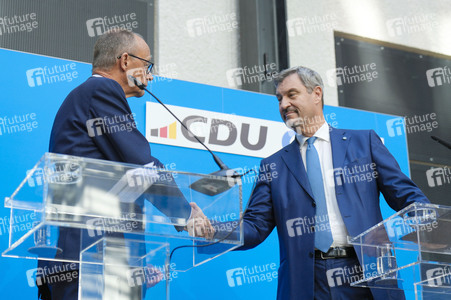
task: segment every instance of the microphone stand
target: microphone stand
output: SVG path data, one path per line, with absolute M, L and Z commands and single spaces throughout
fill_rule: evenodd
M 129 80 L 130 80 L 139 88 L 147 92 L 165 108 L 203 147 L 212 155 L 215 162 L 220 168 L 218 171 L 211 173 L 209 178 L 203 178 L 191 184 L 190 188 L 199 192 L 210 196 L 214 196 L 223 192 L 233 187 L 236 183 L 236 178 L 239 177 L 244 176 L 244 174 L 240 175 L 225 165 L 220 158 L 216 155 L 193 133 L 189 129 L 167 106 L 155 95 L 151 92 L 136 78 L 134 76 L 128 75 Z M 223 180 L 225 176 L 226 180 Z
M 444 146 L 451 150 L 451 144 L 435 136 L 431 136 L 431 138 Z

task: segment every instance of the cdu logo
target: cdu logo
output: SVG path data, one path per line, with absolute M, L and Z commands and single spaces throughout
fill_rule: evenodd
M 250 142 L 250 124 L 242 122 L 239 134 L 238 127 L 232 121 L 214 118 L 212 118 L 209 123 L 210 127 L 207 131 L 209 133 L 204 136 L 198 134 L 197 137 L 204 143 L 208 134 L 208 142 L 210 144 L 222 146 L 231 146 L 239 139 L 241 145 L 247 149 L 256 151 L 261 149 L 265 146 L 267 137 L 268 127 L 266 126 L 260 126 L 257 141 L 253 143 Z M 207 125 L 209 120 L 205 117 L 197 115 L 188 115 L 183 121 L 187 128 L 191 129 L 192 126 L 199 125 Z M 181 131 L 184 138 L 194 143 L 197 143 L 196 139 L 182 126 Z
M 266 157 L 280 149 L 280 140 L 287 130 L 285 123 L 268 120 L 247 117 L 196 109 L 186 108 L 177 106 L 167 105 L 180 119 L 185 126 L 178 126 L 173 119 L 171 121 L 172 116 L 157 103 L 146 103 L 146 137 L 149 142 L 198 149 L 204 149 L 194 136 L 195 136 L 203 143 L 213 151 L 260 157 Z
M 177 135 L 177 124 L 178 123 L 174 122 L 170 124 L 169 125 L 158 128 L 151 128 L 150 130 L 150 134 L 152 137 L 167 138 L 172 139 L 176 139 Z

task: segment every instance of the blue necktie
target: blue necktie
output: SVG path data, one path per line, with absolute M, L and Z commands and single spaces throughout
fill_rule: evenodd
M 332 235 L 330 229 L 328 214 L 322 175 L 320 162 L 318 154 L 313 144 L 318 137 L 312 137 L 307 140 L 308 144 L 306 154 L 307 175 L 313 194 L 316 204 L 316 221 L 315 225 L 316 229 L 315 236 L 315 247 L 323 252 L 327 252 L 333 241 Z

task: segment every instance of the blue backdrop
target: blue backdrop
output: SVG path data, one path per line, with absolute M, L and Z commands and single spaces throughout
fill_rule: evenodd
M 12 194 L 26 174 L 48 149 L 49 137 L 54 117 L 63 100 L 70 91 L 89 77 L 91 73 L 91 66 L 87 64 L 8 50 L 0 49 L 0 56 L 3 63 L 3 70 L 0 75 L 0 93 L 1 97 L 0 122 L 0 167 L 0 195 L 2 199 Z M 226 274 L 227 270 L 239 268 L 267 267 L 268 272 L 277 271 L 279 258 L 277 237 L 274 231 L 265 242 L 253 250 L 229 253 L 185 273 L 179 273 L 174 282 L 176 289 L 172 291 L 172 299 L 211 299 L 275 299 L 278 278 L 267 276 L 257 282 L 231 286 Z M 278 110 L 278 103 L 275 96 L 211 86 L 176 80 L 156 80 L 149 88 L 168 104 L 276 121 L 280 121 Z M 405 133 L 390 137 L 386 123 L 395 116 L 338 107 L 326 106 L 324 111 L 333 127 L 355 129 L 374 129 L 384 140 L 387 147 L 396 158 L 405 174 L 409 174 L 406 139 Z M 0 257 L 1 278 L 0 287 L 3 299 L 36 299 L 37 288 L 29 286 L 26 275 L 27 270 L 36 268 L 36 261 L 31 260 Z M 176 163 L 177 170 L 208 173 L 218 170 L 207 151 L 173 146 L 152 144 L 152 154 L 165 163 Z M 260 158 L 224 153 L 219 153 L 222 160 L 231 168 L 250 168 L 260 163 Z M 129 102 L 136 119 L 139 130 L 144 133 L 145 127 L 145 103 L 152 100 L 146 95 L 141 98 L 130 98 Z M 0 246 L 2 253 L 8 246 L 9 209 L 0 206 Z M 250 183 L 243 186 L 243 200 L 247 203 L 251 187 Z M 382 208 L 384 217 L 390 216 L 393 212 L 383 201 Z M 281 136 L 279 140 L 268 141 L 282 146 L 288 142 L 288 138 Z M 11 127 L 11 121 L 20 126 Z

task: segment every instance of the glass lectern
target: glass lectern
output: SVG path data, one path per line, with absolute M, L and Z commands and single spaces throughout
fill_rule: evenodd
M 402 289 L 415 291 L 415 299 L 451 299 L 451 207 L 429 204 L 413 203 L 385 220 L 350 240 L 361 258 L 363 273 L 363 277 L 354 281 L 352 285 L 365 287 L 391 289 Z
M 240 179 L 190 173 L 155 168 L 151 165 L 142 166 L 50 153 L 46 153 L 36 165 L 27 173 L 26 177 L 10 197 L 5 199 L 5 206 L 11 208 L 11 220 L 32 213 L 36 216 L 29 232 L 10 230 L 9 244 L 2 256 L 40 260 L 40 265 L 35 271 L 36 285 L 70 280 L 68 276 L 79 276 L 79 299 L 142 299 L 151 291 L 152 299 L 169 299 L 171 275 L 175 272 L 183 272 L 195 267 L 242 245 L 242 229 L 239 222 L 242 212 L 242 188 Z M 189 202 L 195 202 L 209 220 L 197 217 L 196 212 L 191 210 Z M 203 189 L 213 193 L 200 193 L 191 187 L 205 177 Z M 216 234 L 208 240 L 204 238 L 206 228 L 214 228 Z M 208 251 L 198 251 L 195 246 L 204 245 L 214 243 Z M 226 186 L 220 194 L 214 190 L 219 186 Z M 209 221 L 210 227 L 204 226 Z

